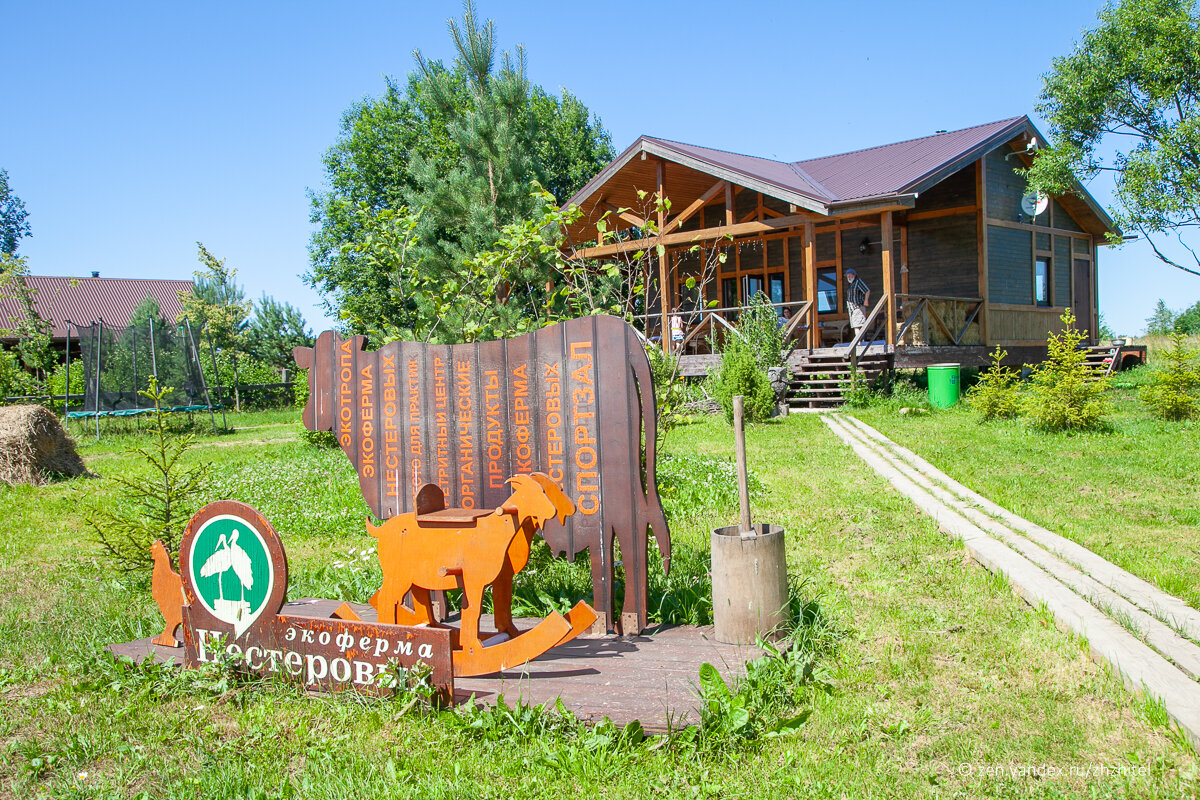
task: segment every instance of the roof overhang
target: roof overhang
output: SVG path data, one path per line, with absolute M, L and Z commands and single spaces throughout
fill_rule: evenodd
M 599 173 L 562 206 L 565 208 L 574 205 L 581 207 L 623 168 L 636 158 L 652 156 L 676 163 L 730 182 L 739 186 L 757 191 L 811 212 L 825 216 L 829 214 L 828 202 L 808 196 L 746 172 L 697 158 L 659 141 L 642 136 Z
M 1036 137 L 1039 142 L 1048 141 L 1027 116 L 1016 119 L 1013 123 L 982 142 L 975 147 L 909 184 L 905 189 L 918 194 L 929 189 L 943 180 L 991 152 L 1023 134 L 1030 138 Z M 1073 193 L 1106 230 L 1120 235 L 1120 230 L 1105 209 L 1096 200 L 1076 178 L 1073 182 Z

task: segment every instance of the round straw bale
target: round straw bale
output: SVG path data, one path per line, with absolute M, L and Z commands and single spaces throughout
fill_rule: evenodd
M 56 478 L 91 475 L 76 451 L 74 442 L 67 434 L 55 414 L 40 405 L 0 406 L 0 481 L 12 485 L 20 484 L 43 485 Z

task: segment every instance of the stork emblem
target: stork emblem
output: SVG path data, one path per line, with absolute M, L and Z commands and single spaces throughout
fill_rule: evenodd
M 270 593 L 274 578 L 272 564 L 262 535 L 244 519 L 222 515 L 208 520 L 193 538 L 189 563 L 198 599 L 216 619 L 233 625 L 236 639 L 258 618 Z

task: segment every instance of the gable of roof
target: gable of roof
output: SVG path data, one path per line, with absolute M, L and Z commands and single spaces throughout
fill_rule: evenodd
M 191 292 L 194 284 L 189 280 L 138 279 L 44 276 L 25 276 L 26 284 L 35 291 L 33 304 L 38 316 L 52 324 L 52 338 L 61 339 L 67 336 L 67 320 L 75 324 L 88 324 L 102 318 L 107 326 L 126 327 L 136 307 L 149 295 L 159 303 L 162 318 L 173 322 L 183 311 L 178 295 L 179 291 Z M 23 314 L 20 304 L 14 297 L 0 298 L 0 327 L 7 327 L 9 318 Z
M 889 201 L 912 205 L 917 195 L 991 151 L 1024 133 L 1044 139 L 1028 117 L 1023 115 L 954 131 L 814 159 L 786 162 L 642 136 L 564 204 L 582 206 L 635 157 L 650 153 L 823 215 Z M 1116 231 L 1115 225 L 1106 212 L 1078 182 L 1075 192 L 1106 229 Z

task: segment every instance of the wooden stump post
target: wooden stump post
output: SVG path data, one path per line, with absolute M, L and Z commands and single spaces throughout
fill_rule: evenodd
M 751 517 L 748 493 L 748 485 L 745 443 L 744 414 L 744 398 L 741 394 L 733 398 L 734 425 L 736 460 L 736 468 L 738 484 L 741 527 L 742 535 L 747 536 L 755 534 L 751 525 Z

